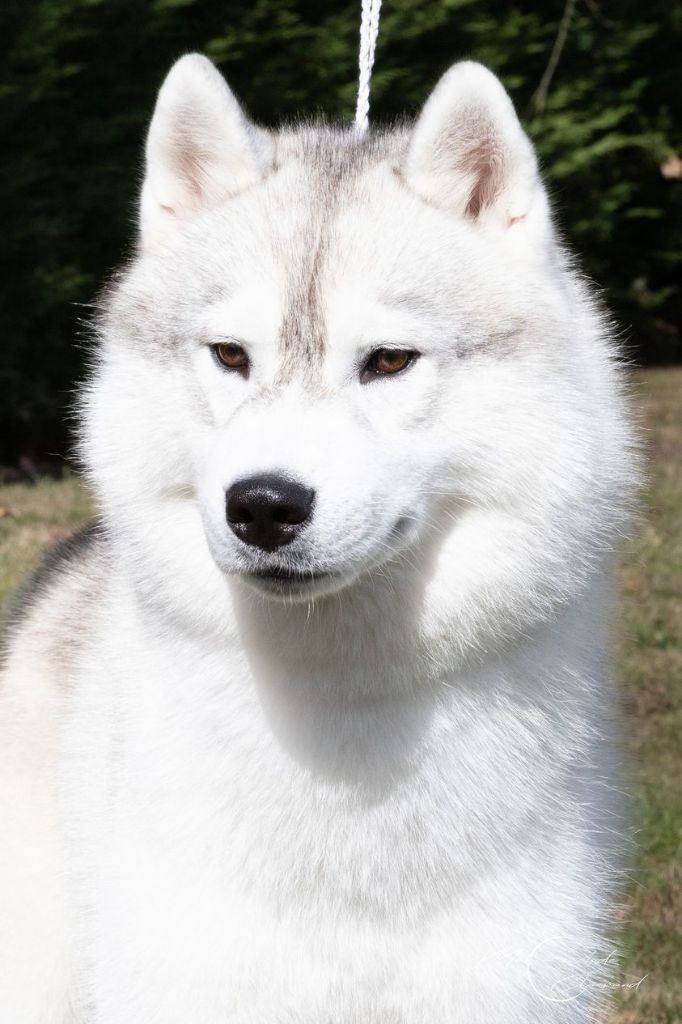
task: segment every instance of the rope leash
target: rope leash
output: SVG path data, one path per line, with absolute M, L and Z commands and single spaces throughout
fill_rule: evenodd
M 378 35 L 380 11 L 382 0 L 362 0 L 362 10 L 360 36 L 358 93 L 355 120 L 355 128 L 360 133 L 365 133 L 368 129 L 369 102 L 371 75 L 374 62 L 376 43 Z

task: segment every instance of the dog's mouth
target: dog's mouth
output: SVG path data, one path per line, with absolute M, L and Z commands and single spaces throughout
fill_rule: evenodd
M 359 565 L 348 564 L 334 568 L 316 568 L 312 566 L 280 565 L 255 565 L 243 568 L 239 574 L 244 581 L 267 596 L 289 600 L 305 600 L 332 594 L 346 587 L 362 573 L 371 570 L 385 561 L 387 544 L 384 542 L 379 552 L 379 557 L 368 557 Z M 390 539 L 394 542 L 401 540 L 408 531 L 413 517 L 402 516 L 396 522 L 390 532 Z
M 293 597 L 320 590 L 333 583 L 340 574 L 324 570 L 313 570 L 293 569 L 282 567 L 253 570 L 244 574 L 244 578 L 261 590 L 275 596 L 286 596 Z

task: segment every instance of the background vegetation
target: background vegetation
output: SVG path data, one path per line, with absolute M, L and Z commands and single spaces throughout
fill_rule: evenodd
M 0 323 L 3 351 L 0 367 L 0 461 L 32 460 L 66 448 L 64 408 L 81 369 L 82 350 L 73 344 L 86 309 L 106 275 L 132 243 L 143 139 L 157 89 L 172 60 L 189 49 L 199 49 L 216 60 L 253 116 L 266 125 L 312 112 L 349 120 L 354 108 L 359 5 L 355 0 L 51 0 L 5 0 L 0 7 L 0 35 L 6 51 L 0 73 L 0 120 L 7 148 L 0 167 Z M 682 6 L 665 0 L 385 0 L 373 87 L 373 118 L 382 120 L 415 112 L 448 64 L 472 56 L 500 73 L 538 147 L 563 228 L 586 268 L 604 287 L 637 358 L 646 363 L 678 361 L 682 356 L 681 216 L 682 208 L 682 66 L 676 41 L 682 28 Z

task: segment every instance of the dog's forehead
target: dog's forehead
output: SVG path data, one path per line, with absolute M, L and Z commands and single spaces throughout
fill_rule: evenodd
M 334 136 L 286 140 L 280 174 L 274 174 L 268 194 L 270 206 L 266 232 L 280 287 L 281 316 L 277 340 L 281 359 L 280 379 L 307 376 L 315 382 L 331 348 L 352 346 L 361 339 L 370 344 L 397 339 L 417 345 L 420 327 L 445 334 L 444 321 L 452 333 L 458 320 L 468 319 L 468 335 L 496 333 L 498 325 L 491 326 L 485 284 L 471 288 L 471 274 L 486 280 L 480 261 L 485 254 L 469 226 L 430 207 L 403 185 L 399 170 L 404 140 L 400 135 L 368 140 Z M 504 289 L 497 287 L 499 301 Z
M 343 270 L 348 257 L 343 245 L 344 225 L 352 217 L 362 217 L 363 205 L 366 213 L 371 202 L 371 181 L 379 173 L 389 173 L 399 157 L 403 138 L 396 132 L 367 137 L 350 131 L 304 129 L 294 133 L 282 133 L 276 142 L 276 162 L 283 168 L 282 181 L 273 180 L 273 197 L 279 208 L 275 216 L 280 231 L 288 235 L 279 245 L 278 260 L 283 280 L 283 310 L 279 338 L 282 361 L 281 377 L 285 378 L 300 373 L 303 367 L 310 374 L 321 364 L 327 340 L 328 286 Z
M 421 326 L 437 320 L 453 338 L 464 321 L 468 337 L 490 334 L 503 309 L 513 312 L 512 267 L 507 285 L 496 275 L 495 302 L 489 302 L 484 245 L 475 241 L 473 229 L 427 205 L 404 186 L 399 171 L 407 134 L 401 131 L 361 137 L 350 131 L 301 129 L 276 136 L 274 170 L 261 184 L 195 220 L 173 246 L 160 248 L 139 262 L 112 293 L 107 308 L 113 333 L 145 339 L 149 346 L 181 349 L 199 332 L 216 337 L 225 331 L 271 351 L 279 380 L 321 380 L 321 369 L 333 352 L 395 338 L 412 342 Z

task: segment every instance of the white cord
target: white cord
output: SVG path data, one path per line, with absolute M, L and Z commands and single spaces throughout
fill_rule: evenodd
M 380 9 L 382 0 L 362 0 L 362 10 L 360 36 L 359 69 L 359 76 L 358 93 L 355 120 L 355 127 L 361 133 L 368 131 L 368 126 L 370 83 L 378 34 Z

